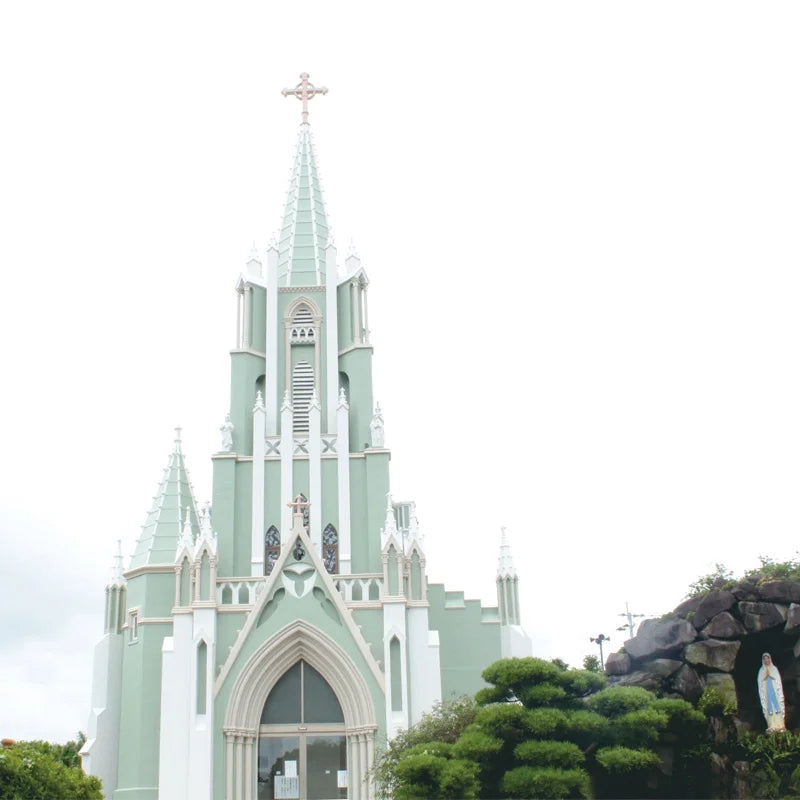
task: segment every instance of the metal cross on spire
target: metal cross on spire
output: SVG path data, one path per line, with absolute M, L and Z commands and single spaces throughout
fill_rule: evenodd
M 305 508 L 309 508 L 312 504 L 309 502 L 304 500 L 303 496 L 300 494 L 298 494 L 294 501 L 287 504 L 288 506 L 293 508 L 293 516 L 298 515 L 302 515 Z
M 305 72 L 300 75 L 301 81 L 294 89 L 283 89 L 281 93 L 285 97 L 291 95 L 302 101 L 302 124 L 308 124 L 308 100 L 313 98 L 318 94 L 325 95 L 329 90 L 325 87 L 318 88 L 309 82 L 309 74 Z

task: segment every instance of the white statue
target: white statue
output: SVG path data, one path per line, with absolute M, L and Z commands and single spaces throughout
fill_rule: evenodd
M 370 424 L 371 440 L 371 446 L 374 448 L 385 448 L 384 422 L 379 404 L 376 403 L 375 411 Z
M 763 653 L 762 658 L 762 665 L 758 672 L 757 683 L 762 710 L 767 724 L 767 733 L 781 732 L 786 730 L 784 718 L 785 714 L 785 704 L 781 676 L 779 670 L 773 663 L 769 653 Z
M 231 421 L 229 412 L 225 417 L 225 423 L 219 428 L 222 436 L 221 452 L 231 452 L 233 449 L 233 434 L 234 426 Z

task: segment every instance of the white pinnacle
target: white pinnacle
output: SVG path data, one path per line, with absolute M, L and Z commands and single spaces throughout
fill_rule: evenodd
M 501 526 L 501 540 L 497 576 L 499 578 L 515 578 L 516 574 L 510 549 L 506 535 L 506 528 Z

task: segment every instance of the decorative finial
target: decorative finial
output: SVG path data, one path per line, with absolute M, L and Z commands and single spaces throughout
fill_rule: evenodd
M 386 517 L 383 532 L 383 538 L 384 542 L 391 535 L 396 535 L 398 534 L 391 492 L 387 492 L 387 500 Z
M 287 410 L 291 410 L 291 403 L 290 394 L 288 389 L 285 390 L 283 401 L 281 408 L 282 411 Z
M 112 567 L 111 581 L 111 585 L 119 585 L 124 583 L 123 570 L 122 561 L 123 563 L 123 558 L 121 548 L 121 539 L 117 539 L 117 551 L 114 557 L 114 563 Z
M 348 402 L 344 387 L 340 387 L 339 395 L 338 400 L 338 407 L 343 408 L 349 408 Z
M 256 410 L 260 410 L 264 409 L 263 397 L 261 392 L 262 391 L 258 390 L 254 407 L 254 411 Z
M 260 261 L 258 250 L 256 246 L 256 242 L 254 240 L 252 246 L 249 256 L 249 261 Z
M 325 95 L 329 90 L 325 87 L 315 88 L 308 80 L 310 74 L 303 72 L 300 76 L 301 80 L 294 89 L 283 89 L 281 93 L 285 97 L 291 95 L 302 101 L 302 124 L 308 124 L 308 100 L 319 94 Z
M 174 429 L 175 433 L 174 443 L 175 445 L 175 452 L 180 454 L 181 450 L 181 435 L 182 431 L 181 427 L 177 427 Z
M 274 250 L 278 250 L 278 244 L 275 235 L 273 235 L 270 240 L 268 247 L 268 249 Z

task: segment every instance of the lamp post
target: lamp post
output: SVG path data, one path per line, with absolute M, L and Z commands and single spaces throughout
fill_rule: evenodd
M 600 651 L 600 659 L 601 667 L 604 663 L 603 652 L 603 643 L 610 641 L 610 637 L 605 636 L 602 632 L 596 637 L 590 637 L 590 641 L 598 644 Z
M 619 631 L 623 631 L 628 630 L 631 638 L 634 638 L 634 618 L 640 618 L 646 616 L 643 614 L 635 614 L 630 612 L 629 609 L 628 603 L 626 600 L 626 611 L 618 615 L 626 618 L 627 622 L 616 629 Z

